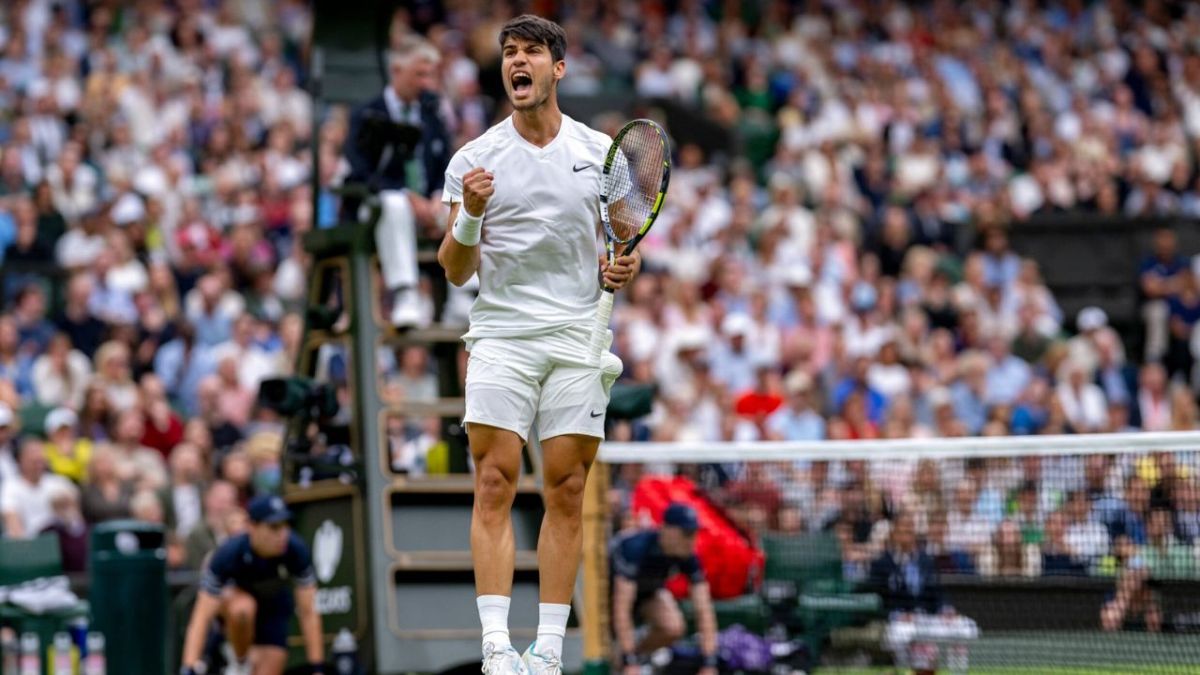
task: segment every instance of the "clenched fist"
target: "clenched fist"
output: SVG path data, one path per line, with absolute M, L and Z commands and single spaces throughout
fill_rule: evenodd
M 479 217 L 483 215 L 488 201 L 494 193 L 493 179 L 495 175 L 478 166 L 463 175 L 463 195 L 464 207 L 468 215 L 475 217 Z

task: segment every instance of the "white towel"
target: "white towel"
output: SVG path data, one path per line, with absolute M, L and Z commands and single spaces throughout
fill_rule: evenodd
M 0 588 L 0 602 L 15 605 L 35 614 L 41 614 L 46 612 L 75 606 L 79 601 L 78 597 L 70 590 L 69 581 L 66 576 L 57 576 L 36 579 L 17 585 Z

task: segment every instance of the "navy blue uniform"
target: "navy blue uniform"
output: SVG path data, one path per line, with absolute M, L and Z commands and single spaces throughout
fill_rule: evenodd
M 316 579 L 309 550 L 301 538 L 292 531 L 284 553 L 276 558 L 262 558 L 251 549 L 248 533 L 228 539 L 213 553 L 201 579 L 201 590 L 219 598 L 224 588 L 232 585 L 254 597 L 257 604 L 254 644 L 287 647 L 288 624 L 295 607 L 293 588 L 315 586 Z
M 667 556 L 660 547 L 658 531 L 650 530 L 618 536 L 611 545 L 612 557 L 611 568 L 614 574 L 634 582 L 637 586 L 636 605 L 651 598 L 664 587 L 667 580 L 679 572 L 685 574 L 693 584 L 704 583 L 706 579 L 698 557 L 694 553 L 684 558 Z

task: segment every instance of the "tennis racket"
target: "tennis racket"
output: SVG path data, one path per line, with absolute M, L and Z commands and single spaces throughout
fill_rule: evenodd
M 600 202 L 601 219 L 605 235 L 607 260 L 611 266 L 615 260 L 619 245 L 621 255 L 630 253 L 651 228 L 663 205 L 670 178 L 670 147 L 666 132 L 656 123 L 647 119 L 637 119 L 628 123 L 619 131 L 607 153 L 603 169 Z M 602 293 L 590 341 L 590 351 L 593 362 L 598 363 L 605 344 L 614 301 L 614 290 L 606 286 L 601 279 Z

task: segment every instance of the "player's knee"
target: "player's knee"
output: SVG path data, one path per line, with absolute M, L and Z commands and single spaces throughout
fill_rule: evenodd
M 244 593 L 239 593 L 228 599 L 227 615 L 231 621 L 241 624 L 252 624 L 255 619 L 257 609 L 256 602 L 252 596 Z
M 686 623 L 682 615 L 677 612 L 665 614 L 660 629 L 664 635 L 673 641 L 678 640 L 683 638 L 686 632 Z
M 484 513 L 507 511 L 511 506 L 515 493 L 515 479 L 510 479 L 502 470 L 494 466 L 485 466 L 478 469 L 475 500 L 477 508 Z
M 586 480 L 583 471 L 577 471 L 566 475 L 559 479 L 552 485 L 547 485 L 545 490 L 547 510 L 551 511 L 558 515 L 578 519 L 582 514 L 583 498 Z

